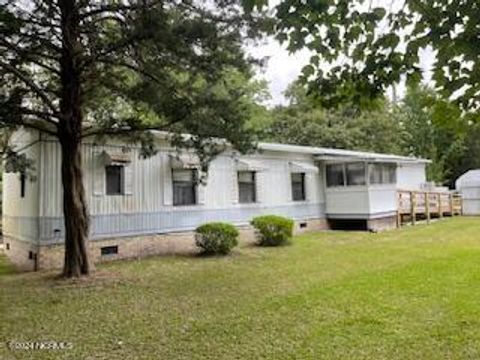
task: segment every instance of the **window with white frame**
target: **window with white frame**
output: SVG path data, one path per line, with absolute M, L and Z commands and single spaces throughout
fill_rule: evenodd
M 105 167 L 106 181 L 106 195 L 124 195 L 124 165 L 109 165 Z
M 256 188 L 255 184 L 256 174 L 254 171 L 238 171 L 238 181 L 239 199 L 239 203 L 252 203 L 256 202 Z
M 351 186 L 366 185 L 366 175 L 365 164 L 361 162 L 357 162 L 359 163 L 350 163 L 346 164 L 346 172 L 347 186 Z
M 344 186 L 345 184 L 345 180 L 344 165 L 342 164 L 330 164 L 326 166 L 326 174 L 327 186 L 329 187 L 333 187 Z
M 292 198 L 293 201 L 303 201 L 306 199 L 305 184 L 305 173 L 291 173 Z
M 172 172 L 173 194 L 173 205 L 179 206 L 180 205 L 195 205 L 197 202 L 196 196 L 197 188 L 197 169 L 173 169 Z

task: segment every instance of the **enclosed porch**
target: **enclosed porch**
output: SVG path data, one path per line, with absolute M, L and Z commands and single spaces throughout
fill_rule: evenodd
M 397 208 L 396 193 L 397 166 L 394 162 L 378 161 L 335 161 L 327 160 L 324 167 L 325 171 L 325 177 L 326 215 L 333 229 L 357 229 L 374 231 L 396 226 L 396 212 Z

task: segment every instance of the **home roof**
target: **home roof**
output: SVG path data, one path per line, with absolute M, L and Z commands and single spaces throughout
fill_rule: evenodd
M 383 162 L 408 163 L 416 163 L 423 164 L 430 163 L 430 160 L 426 159 L 388 154 L 369 152 L 357 151 L 319 147 L 273 143 L 261 142 L 257 145 L 259 150 L 270 151 L 308 154 L 313 155 L 317 160 L 338 161 L 342 161 L 361 160 Z M 157 136 L 164 139 L 168 138 L 169 133 L 161 131 L 151 131 Z M 184 136 L 188 137 L 192 135 L 184 134 Z
M 364 160 L 388 162 L 407 163 L 430 163 L 431 161 L 427 159 L 395 155 L 370 152 L 356 151 L 341 149 L 337 149 L 318 147 L 293 145 L 274 143 L 258 143 L 259 150 L 309 154 L 313 155 L 316 159 L 321 160 L 335 161 L 336 160 L 342 161 L 355 160 Z

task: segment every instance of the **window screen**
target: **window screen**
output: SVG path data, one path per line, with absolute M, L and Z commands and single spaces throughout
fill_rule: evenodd
M 330 164 L 332 165 L 327 165 L 326 169 L 327 181 L 327 186 L 329 187 L 340 186 L 344 186 L 345 184 L 344 173 L 344 165 L 342 164 Z
M 255 176 L 255 172 L 249 171 L 242 171 L 238 173 L 239 200 L 240 203 L 251 203 L 256 202 Z
M 369 180 L 370 184 L 382 184 L 382 175 L 383 177 L 382 170 L 382 165 L 377 163 L 373 163 L 375 164 L 369 164 Z
M 384 164 L 383 167 L 383 180 L 385 184 L 392 184 L 396 183 L 396 165 L 394 164 Z
M 106 195 L 123 195 L 123 185 L 124 167 L 120 165 L 110 165 L 106 167 Z
M 175 169 L 172 171 L 173 189 L 173 205 L 192 205 L 196 204 L 196 169 Z
M 291 174 L 292 188 L 292 200 L 295 201 L 302 201 L 306 199 L 305 188 L 305 173 L 293 173 Z
M 370 184 L 392 184 L 396 183 L 396 164 L 374 163 L 369 165 L 369 174 Z
M 346 165 L 347 183 L 348 186 L 363 185 L 367 184 L 366 183 L 365 168 L 365 163 L 351 163 Z

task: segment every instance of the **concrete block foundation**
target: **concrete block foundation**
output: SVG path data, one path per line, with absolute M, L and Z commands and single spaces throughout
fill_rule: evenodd
M 199 251 L 195 244 L 195 233 L 190 231 L 171 233 L 114 238 L 89 241 L 90 260 L 94 263 L 124 259 L 140 258 L 157 255 L 196 255 Z M 5 241 L 5 253 L 16 267 L 21 270 L 28 271 L 58 269 L 63 266 L 64 258 L 64 244 L 38 245 L 6 237 Z M 294 233 L 297 234 L 328 229 L 328 222 L 324 219 L 310 219 L 295 222 Z M 242 225 L 239 229 L 240 234 L 239 238 L 240 244 L 254 244 L 256 240 L 254 228 Z

